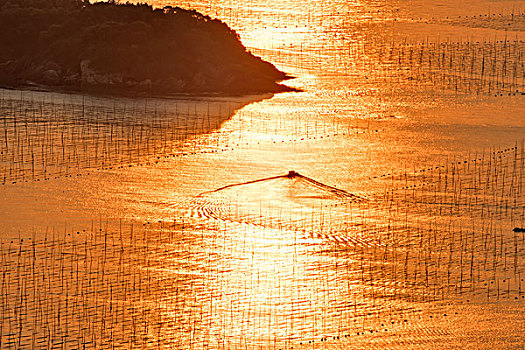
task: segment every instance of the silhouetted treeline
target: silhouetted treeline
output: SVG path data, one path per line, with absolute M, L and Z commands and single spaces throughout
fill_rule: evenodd
M 281 91 L 285 88 L 275 83 L 286 78 L 285 74 L 279 71 L 272 65 L 248 53 L 240 41 L 238 35 L 225 24 L 195 11 L 171 7 L 156 9 L 149 5 L 141 4 L 90 3 L 82 0 L 0 0 L 0 84 L 16 86 L 33 84 L 115 92 L 139 91 L 158 94 L 184 92 L 223 92 L 234 93 L 272 91 Z

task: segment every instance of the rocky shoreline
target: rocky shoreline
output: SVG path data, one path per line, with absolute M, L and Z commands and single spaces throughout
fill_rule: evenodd
M 75 74 L 68 76 L 63 76 L 60 69 L 42 65 L 28 71 L 24 75 L 27 79 L 18 77 L 0 64 L 0 88 L 9 89 L 86 93 L 104 95 L 131 96 L 165 97 L 192 94 L 203 95 L 238 95 L 268 93 L 297 92 L 298 90 L 278 83 L 293 77 L 286 76 L 281 80 L 273 82 L 262 81 L 255 88 L 235 88 L 235 77 L 230 75 L 221 78 L 226 82 L 223 89 L 215 90 L 207 88 L 211 82 L 204 74 L 198 73 L 188 80 L 178 79 L 171 79 L 169 89 L 164 88 L 161 81 L 154 82 L 150 79 L 138 80 L 128 77 L 121 73 L 102 73 L 90 68 L 89 61 L 81 61 L 80 66 L 80 74 Z
M 20 23 L 20 28 L 6 27 L 7 33 L 0 37 L 0 86 L 11 88 L 22 88 L 137 96 L 166 96 L 184 94 L 210 94 L 231 95 L 286 92 L 297 90 L 278 83 L 290 77 L 270 64 L 251 54 L 241 43 L 237 34 L 222 22 L 201 14 L 193 10 L 169 7 L 158 9 L 145 5 L 106 3 L 90 3 L 74 0 L 57 0 L 53 6 L 43 0 L 30 0 L 22 7 L 16 4 L 16 0 L 0 0 L 0 23 Z M 38 16 L 46 16 L 46 21 L 38 21 Z

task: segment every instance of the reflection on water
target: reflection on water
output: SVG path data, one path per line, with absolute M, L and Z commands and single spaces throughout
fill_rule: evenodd
M 525 247 L 524 148 L 523 5 L 516 1 L 431 1 L 410 2 L 280 1 L 195 1 L 182 3 L 222 19 L 237 30 L 248 48 L 297 78 L 286 82 L 305 91 L 258 97 L 125 100 L 2 90 L 0 97 L 0 146 L 2 246 L 0 347 L 9 349 L 92 348 L 270 349 L 453 348 L 522 348 L 525 283 Z
M 2 243 L 3 320 L 11 328 L 2 339 L 7 348 L 29 347 L 104 348 L 122 347 L 243 349 L 248 343 L 255 347 L 298 348 L 305 346 L 360 348 L 370 343 L 390 344 L 391 337 L 402 337 L 399 347 L 408 341 L 426 346 L 430 343 L 442 344 L 466 329 L 455 329 L 462 318 L 459 312 L 478 309 L 474 317 L 496 317 L 498 311 L 489 307 L 495 303 L 509 305 L 508 323 L 516 325 L 504 334 L 505 346 L 516 345 L 520 340 L 506 337 L 523 331 L 519 322 L 525 285 L 521 278 L 525 264 L 523 235 L 509 227 L 524 224 L 523 205 L 524 157 L 523 148 L 515 147 L 434 168 L 420 169 L 413 173 L 384 174 L 375 181 L 388 182 L 383 193 L 364 199 L 300 175 L 285 175 L 221 188 L 195 197 L 197 215 L 165 221 L 138 223 L 99 221 L 82 231 L 48 232 Z M 479 333 L 467 334 L 455 339 L 455 344 L 480 342 Z
M 101 169 L 126 166 L 151 162 L 157 159 L 200 153 L 225 151 L 215 133 L 237 110 L 264 97 L 250 96 L 234 98 L 142 99 L 135 100 L 100 98 L 81 96 L 31 92 L 15 92 L 3 89 L 0 101 L 0 113 L 3 118 L 0 166 L 3 183 L 10 182 L 14 183 L 37 179 L 47 180 L 48 177 L 67 176 L 85 169 Z
M 321 183 L 290 170 L 289 174 L 252 181 L 246 183 L 229 185 L 213 191 L 204 193 L 196 197 L 191 207 L 193 216 L 227 221 L 248 223 L 268 227 L 298 229 L 303 223 L 308 222 L 310 231 L 314 232 L 320 229 L 314 227 L 317 223 L 322 226 L 324 222 L 324 216 L 330 211 L 331 218 L 336 217 L 337 207 L 342 207 L 340 215 L 343 216 L 349 213 L 347 204 L 364 201 L 363 198 Z M 331 229 L 334 224 L 331 219 Z

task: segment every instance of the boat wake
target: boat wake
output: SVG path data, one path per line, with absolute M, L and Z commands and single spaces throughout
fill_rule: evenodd
M 202 193 L 195 197 L 190 205 L 191 217 L 200 218 L 297 231 L 302 231 L 314 237 L 333 237 L 337 241 L 346 242 L 345 236 L 352 241 L 356 239 L 336 233 L 347 232 L 352 228 L 350 215 L 357 213 L 355 207 L 366 202 L 366 198 L 322 183 L 291 170 L 288 174 L 225 186 L 212 191 Z

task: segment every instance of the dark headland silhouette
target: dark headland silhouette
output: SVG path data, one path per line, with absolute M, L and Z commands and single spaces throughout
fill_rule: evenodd
M 84 0 L 0 0 L 0 85 L 4 87 L 26 87 L 125 95 L 168 95 L 184 93 L 204 93 L 239 94 L 292 91 L 292 89 L 277 83 L 290 77 L 269 63 L 249 53 L 240 41 L 238 35 L 224 23 L 194 11 L 173 7 L 155 8 L 145 4 L 118 4 L 114 1 L 94 3 Z

